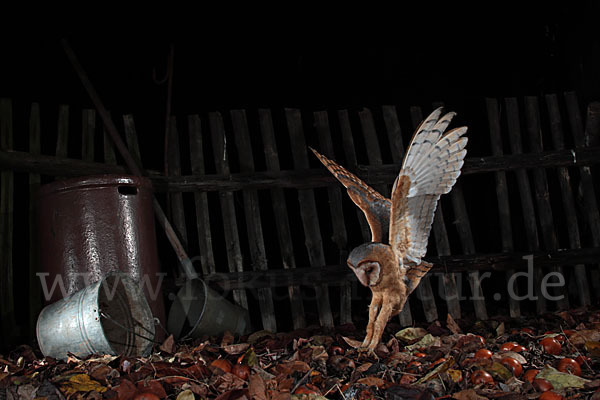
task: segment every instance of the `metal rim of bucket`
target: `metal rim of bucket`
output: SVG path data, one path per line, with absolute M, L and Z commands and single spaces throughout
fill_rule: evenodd
M 192 334 L 200 323 L 207 307 L 208 286 L 202 279 L 193 279 L 185 282 L 183 286 L 177 293 L 168 317 L 168 324 L 169 330 L 177 339 L 184 340 L 190 338 Z M 203 296 L 202 306 L 198 316 L 193 322 L 190 322 L 189 310 L 193 309 L 197 302 L 195 298 L 191 302 L 187 301 L 189 307 L 186 311 L 185 302 L 182 300 L 186 294 L 185 291 L 190 291 L 194 297 L 196 290 L 196 283 L 200 283 Z M 190 329 L 185 335 L 181 335 L 183 329 L 187 320 L 189 323 Z M 176 330 L 173 328 L 177 326 Z
M 102 174 L 59 180 L 41 185 L 38 191 L 38 197 L 42 197 L 53 193 L 109 186 L 117 186 L 121 185 L 128 186 L 135 186 L 144 189 L 152 190 L 153 187 L 152 182 L 149 178 L 122 174 Z

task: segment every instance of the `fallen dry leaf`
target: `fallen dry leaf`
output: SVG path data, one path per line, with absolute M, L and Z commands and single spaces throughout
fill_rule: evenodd
M 174 354 L 175 352 L 175 343 L 173 335 L 169 335 L 160 346 L 159 349 L 164 352 L 170 354 Z
M 448 329 L 453 333 L 456 334 L 462 333 L 462 332 L 460 328 L 452 316 L 448 312 L 447 316 L 447 320 L 446 321 Z
M 178 394 L 176 400 L 195 400 L 195 396 L 193 392 L 190 390 L 188 389 L 183 391 Z
M 267 400 L 265 381 L 257 374 L 252 374 L 249 378 L 249 382 L 248 389 L 250 398 L 254 400 Z
M 474 389 L 467 389 L 453 394 L 451 398 L 458 400 L 487 400 L 487 397 L 482 396 L 478 395 Z
M 102 386 L 99 382 L 91 379 L 89 375 L 85 374 L 78 374 L 71 376 L 67 381 L 60 383 L 61 390 L 68 396 L 72 395 L 78 392 L 83 392 L 96 391 L 100 393 L 107 391 L 107 388 Z

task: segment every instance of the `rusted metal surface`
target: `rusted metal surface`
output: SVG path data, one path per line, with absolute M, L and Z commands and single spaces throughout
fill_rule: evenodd
M 37 199 L 42 274 L 40 281 L 47 302 L 53 302 L 82 289 L 88 284 L 98 281 L 112 271 L 120 271 L 142 285 L 153 314 L 165 324 L 165 313 L 161 290 L 162 276 L 159 269 L 152 204 L 152 187 L 150 181 L 146 178 L 123 175 L 102 175 L 58 181 L 42 186 Z

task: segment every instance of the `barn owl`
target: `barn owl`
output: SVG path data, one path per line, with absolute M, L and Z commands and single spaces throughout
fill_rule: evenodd
M 379 342 L 389 318 L 401 312 L 409 295 L 417 286 L 424 275 L 431 269 L 433 265 L 421 260 L 425 255 L 435 210 L 440 196 L 449 192 L 460 174 L 466 152 L 467 137 L 461 137 L 466 133 L 467 127 L 456 128 L 443 135 L 455 113 L 451 112 L 441 116 L 442 109 L 438 108 L 427 117 L 416 130 L 404 158 L 401 169 L 393 185 L 391 199 L 387 199 L 349 171 L 311 148 L 314 153 L 325 166 L 346 188 L 351 199 L 364 212 L 371 231 L 371 241 L 360 245 L 350 252 L 347 263 L 362 285 L 369 287 L 372 292 L 372 299 L 369 309 L 369 320 L 362 348 L 373 351 Z

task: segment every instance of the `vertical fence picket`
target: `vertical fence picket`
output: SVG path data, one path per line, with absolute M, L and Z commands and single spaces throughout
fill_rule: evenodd
M 41 178 L 40 174 L 28 173 L 29 189 L 29 274 L 29 332 L 34 333 L 38 314 L 42 307 L 41 287 L 38 278 L 37 274 L 40 264 L 37 235 L 36 206 L 36 199 L 37 193 L 41 184 Z M 40 108 L 38 103 L 33 103 L 31 108 L 29 122 L 29 153 L 37 155 L 41 154 L 41 133 Z
M 511 215 L 506 175 L 506 171 L 499 171 L 495 173 L 496 183 L 496 191 L 498 206 L 502 251 L 505 252 L 514 252 L 513 236 L 511 221 Z M 499 108 L 497 99 L 486 98 L 486 104 L 490 134 L 492 154 L 495 156 L 503 156 L 503 148 L 500 121 Z M 509 296 L 509 308 L 510 316 L 514 318 L 520 317 L 521 314 L 519 302 L 513 296 Z M 507 271 L 506 275 L 507 281 L 514 275 L 516 270 L 512 269 Z
M 206 192 L 195 191 L 194 196 L 197 228 L 199 244 L 201 268 L 204 276 L 215 273 L 216 271 L 213 249 L 209 207 L 208 202 L 208 197 Z M 190 155 L 192 173 L 195 175 L 204 175 L 205 171 L 201 121 L 200 115 L 190 115 L 188 118 L 188 123 Z
M 557 170 L 563 203 L 563 207 L 567 224 L 567 230 L 569 241 L 570 249 L 581 249 L 581 243 L 577 218 L 569 171 L 566 167 L 558 167 Z M 562 125 L 562 120 L 556 94 L 549 94 L 545 96 L 548 109 L 553 145 L 556 150 L 564 150 L 564 135 Z M 577 288 L 577 294 L 581 306 L 588 306 L 591 302 L 589 287 L 587 281 L 585 266 L 580 264 L 573 267 Z
M 349 115 L 347 110 L 338 110 L 338 116 L 342 137 L 342 142 L 344 150 L 345 160 L 345 167 L 350 171 L 356 173 L 358 164 L 357 160 Z M 364 241 L 371 241 L 371 234 L 369 226 L 364 213 L 357 207 L 355 208 L 358 218 L 362 235 Z
M 539 221 L 542 232 L 542 237 L 546 251 L 553 251 L 558 249 L 559 247 L 554 227 L 553 216 L 550 202 L 548 185 L 546 171 L 541 168 L 535 168 L 533 171 L 535 195 L 539 214 Z M 540 153 L 543 151 L 541 126 L 540 119 L 538 101 L 537 97 L 531 96 L 525 97 L 525 112 L 530 148 L 533 153 Z M 570 306 L 566 291 L 560 290 L 556 293 L 563 292 L 561 298 L 557 303 L 559 308 L 566 309 Z M 551 271 L 564 275 L 563 267 L 553 267 Z
M 3 170 L 0 174 L 1 183 L 0 186 L 0 301 L 0 321 L 2 321 L 2 327 L 5 344 L 9 344 L 16 335 L 15 310 L 13 280 L 14 276 L 13 265 L 13 220 L 14 216 L 13 212 L 14 200 L 14 172 L 7 170 Z M 11 150 L 13 147 L 13 126 L 12 103 L 10 99 L 2 98 L 0 101 L 0 148 L 3 150 Z
M 591 233 L 592 245 L 595 247 L 600 247 L 600 214 L 594 186 L 594 180 L 590 166 L 579 167 L 580 181 L 580 189 L 583 199 L 583 207 L 586 217 L 581 221 L 583 226 L 587 227 Z M 587 147 L 586 133 L 588 137 L 592 134 L 589 123 L 584 129 L 576 93 L 572 92 L 566 92 L 565 97 L 572 135 L 577 149 Z M 596 293 L 600 292 L 600 276 L 598 273 L 599 264 L 592 271 L 593 275 L 592 284 Z
M 57 157 L 67 157 L 68 153 L 68 144 L 69 122 L 69 105 L 60 105 L 58 113 L 57 132 L 56 152 L 55 153 Z
M 333 231 L 332 238 L 338 249 L 340 256 L 340 265 L 345 265 L 348 252 L 347 234 L 342 205 L 342 192 L 339 185 L 327 187 L 328 194 L 329 206 L 332 221 Z M 328 115 L 326 111 L 320 111 L 314 113 L 315 126 L 319 140 L 320 150 L 328 157 L 335 159 L 329 123 Z M 352 289 L 349 282 L 341 283 L 340 290 L 340 324 L 352 323 L 351 302 Z
M 274 215 L 277 222 L 276 227 L 278 235 L 283 266 L 287 269 L 296 267 L 293 244 L 286 203 L 283 188 L 274 188 L 270 190 Z M 280 163 L 273 125 L 272 115 L 270 109 L 259 109 L 259 123 L 264 149 L 266 163 L 268 171 L 280 171 Z M 306 325 L 306 320 L 301 291 L 299 286 L 290 286 L 288 289 L 291 305 L 291 310 L 294 329 L 304 328 Z
M 248 240 L 253 269 L 263 271 L 268 270 L 258 195 L 257 190 L 251 189 L 243 190 L 244 215 L 245 215 Z M 246 115 L 245 110 L 231 110 L 231 116 L 234 136 L 238 153 L 240 167 L 240 171 L 250 173 L 255 172 L 254 159 Z M 263 328 L 276 333 L 277 327 L 271 288 L 262 288 L 257 290 L 262 321 Z
M 169 120 L 169 128 L 168 132 L 169 136 L 167 156 L 169 168 L 168 171 L 168 176 L 181 176 L 181 156 L 179 142 L 179 133 L 177 127 L 177 121 L 175 116 L 171 116 Z M 169 194 L 170 199 L 171 215 L 174 228 L 184 248 L 188 249 L 188 237 L 187 232 L 183 198 L 183 193 L 179 192 L 174 192 Z
M 219 196 L 220 200 L 227 254 L 229 271 L 232 272 L 243 272 L 243 261 L 241 252 L 233 192 L 220 191 Z M 229 175 L 230 173 L 226 143 L 225 130 L 222 117 L 219 112 L 211 112 L 209 115 L 209 122 L 216 168 L 218 174 Z M 245 290 L 234 290 L 233 293 L 235 303 L 248 310 L 248 302 Z
M 536 221 L 536 216 L 530 184 L 528 175 L 526 169 L 519 169 L 515 171 L 518 185 L 521 202 L 523 220 L 528 250 L 534 252 L 539 250 L 539 239 Z M 518 102 L 516 98 L 506 98 L 505 101 L 510 146 L 512 155 L 523 154 L 522 145 L 521 124 L 519 114 Z M 541 314 L 547 310 L 546 299 L 541 292 L 541 284 L 543 277 L 543 270 L 534 266 L 534 286 L 536 301 L 536 311 Z
M 112 165 L 116 165 L 117 163 L 116 155 L 114 145 L 112 140 L 106 128 L 103 123 L 103 157 L 106 164 Z M 110 118 L 110 112 L 109 115 Z
M 94 161 L 94 149 L 95 127 L 96 118 L 95 110 L 91 109 L 84 109 L 82 112 L 82 160 L 88 161 L 90 162 Z
M 300 206 L 301 216 L 306 237 L 305 242 L 307 249 L 311 266 L 324 266 L 326 263 L 320 229 L 319 219 L 313 189 L 298 189 L 298 199 Z M 296 169 L 308 169 L 309 167 L 307 148 L 300 111 L 296 109 L 286 109 L 285 112 L 294 163 Z M 332 328 L 334 325 L 329 296 L 329 291 L 327 285 L 316 285 L 315 287 L 317 304 L 321 326 Z

